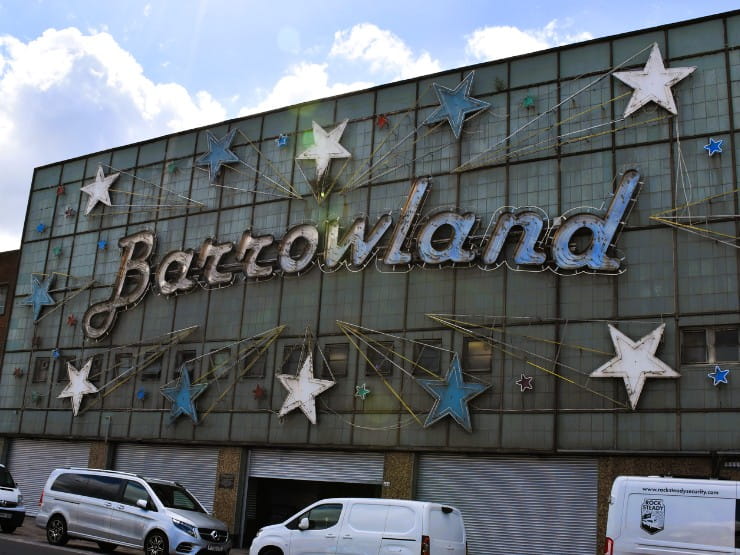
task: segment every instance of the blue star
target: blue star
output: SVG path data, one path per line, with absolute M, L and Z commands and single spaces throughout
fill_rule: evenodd
M 280 134 L 278 138 L 275 141 L 278 147 L 282 147 L 287 146 L 288 142 L 288 136 L 285 134 Z
M 189 416 L 196 425 L 198 421 L 196 409 L 194 403 L 195 399 L 204 392 L 208 384 L 204 383 L 203 384 L 191 385 L 189 373 L 187 367 L 183 366 L 181 370 L 179 378 L 174 386 L 161 388 L 161 393 L 173 403 L 170 413 L 169 424 L 173 423 L 182 413 Z
M 716 153 L 722 153 L 722 145 L 724 141 L 722 140 L 715 141 L 712 137 L 709 140 L 709 144 L 705 145 L 703 148 L 708 151 L 710 157 Z
M 97 245 L 99 250 L 105 250 L 107 247 L 108 242 L 104 239 L 102 239 L 98 241 Z
M 36 227 L 36 231 L 40 233 L 43 233 L 46 229 L 46 225 L 43 223 L 39 223 Z
M 467 403 L 490 386 L 478 383 L 467 383 L 463 381 L 461 366 L 456 354 L 453 359 L 445 380 L 418 380 L 420 385 L 436 399 L 423 427 L 428 427 L 448 414 L 468 432 L 472 431 L 470 416 Z
M 709 373 L 707 376 L 713 379 L 713 385 L 716 386 L 721 383 L 728 384 L 727 376 L 730 371 L 729 369 L 725 370 L 721 369 L 721 367 L 717 365 L 715 368 L 714 372 Z
M 22 302 L 23 305 L 33 306 L 34 317 L 34 321 L 38 321 L 41 312 L 42 306 L 53 306 L 56 304 L 49 292 L 49 289 L 53 280 L 53 276 L 49 277 L 41 283 L 37 277 L 32 275 L 31 278 L 32 291 L 31 295 Z
M 209 151 L 201 156 L 196 161 L 196 165 L 201 166 L 205 165 L 209 166 L 209 178 L 211 183 L 214 182 L 223 164 L 233 162 L 238 162 L 239 158 L 230 150 L 230 145 L 233 140 L 237 130 L 233 129 L 221 139 L 217 140 L 211 132 L 207 130 L 206 135 L 208 143 Z
M 469 96 L 473 78 L 475 72 L 470 72 L 454 90 L 447 88 L 436 83 L 433 84 L 438 98 L 441 105 L 433 112 L 428 116 L 424 123 L 429 124 L 437 123 L 446 120 L 448 121 L 456 138 L 460 137 L 461 132 L 464 120 L 467 115 L 489 107 L 490 103 L 473 98 Z

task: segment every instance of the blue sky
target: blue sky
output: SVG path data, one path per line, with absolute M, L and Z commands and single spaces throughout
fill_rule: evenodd
M 0 223 L 0 251 L 19 247 L 33 167 L 234 117 L 464 65 L 737 9 L 736 1 L 718 0 L 708 3 L 673 0 L 662 2 L 591 2 L 559 1 L 543 2 L 374 0 L 365 2 L 322 0 L 317 2 L 274 0 L 266 2 L 226 0 L 98 1 L 0 0 L 0 187 L 7 210 Z

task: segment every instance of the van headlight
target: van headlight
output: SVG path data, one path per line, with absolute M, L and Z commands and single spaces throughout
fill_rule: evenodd
M 19 493 L 18 495 L 18 499 L 17 503 L 20 505 L 24 504 L 23 503 L 23 498 L 22 494 Z
M 176 528 L 181 530 L 195 538 L 199 537 L 198 536 L 197 528 L 194 526 L 186 522 L 173 518 L 172 521 Z

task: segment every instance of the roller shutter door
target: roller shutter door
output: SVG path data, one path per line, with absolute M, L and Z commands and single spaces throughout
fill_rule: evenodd
M 190 490 L 204 506 L 209 511 L 213 511 L 213 506 L 217 476 L 218 458 L 218 448 L 149 445 L 143 444 L 124 444 L 117 445 L 115 450 L 114 465 L 116 470 L 134 473 L 149 477 L 169 480 L 179 482 Z
M 596 551 L 597 484 L 598 476 L 597 462 L 593 459 L 537 458 L 502 458 L 429 454 L 419 457 L 416 499 L 450 504 L 460 509 L 465 521 L 470 555 L 531 555 L 539 553 L 588 554 Z
M 24 498 L 27 516 L 35 516 L 38 512 L 38 502 L 45 483 L 52 470 L 61 467 L 88 467 L 90 447 L 90 442 L 70 442 L 54 440 L 42 440 L 18 439 L 11 441 L 8 458 L 8 467 L 15 480 L 19 485 Z
M 249 477 L 315 481 L 378 484 L 383 484 L 384 457 L 383 453 L 358 452 L 303 451 L 297 450 L 252 450 L 249 455 Z

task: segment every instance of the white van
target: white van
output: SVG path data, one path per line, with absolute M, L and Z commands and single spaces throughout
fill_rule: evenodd
M 691 555 L 740 554 L 740 535 L 736 535 L 736 513 L 740 490 L 740 482 L 720 480 L 682 479 L 678 478 L 619 476 L 614 482 L 610 495 L 604 555 L 667 555 L 672 554 Z
M 249 555 L 297 555 L 323 553 L 343 555 L 466 555 L 466 538 L 462 515 L 455 507 L 433 503 L 407 500 L 366 498 L 334 498 L 319 501 L 309 506 L 282 523 L 261 528 L 250 545 Z
M 0 529 L 6 533 L 11 533 L 18 527 L 22 525 L 25 517 L 25 508 L 22 495 L 17 485 L 9 472 L 4 465 L 0 464 Z

